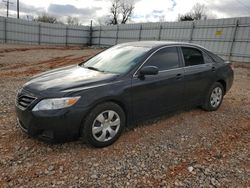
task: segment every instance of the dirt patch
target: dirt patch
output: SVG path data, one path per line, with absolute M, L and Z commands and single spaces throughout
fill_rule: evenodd
M 53 59 L 35 63 L 36 64 L 23 63 L 20 68 L 20 65 L 11 65 L 1 69 L 0 76 L 4 78 L 5 77 L 12 77 L 13 75 L 20 76 L 29 76 L 40 73 L 41 72 L 66 65 L 77 64 L 85 60 L 86 56 L 76 57 L 72 57 L 71 55 L 67 55 L 67 56 L 53 58 Z
M 83 46 L 81 47 L 75 47 L 77 46 L 69 47 L 52 46 L 39 46 L 38 45 L 34 46 L 30 47 L 30 45 L 27 49 L 27 47 L 23 47 L 19 46 L 18 47 L 14 46 L 9 46 L 9 48 L 0 48 L 0 54 L 4 53 L 15 52 L 22 52 L 32 50 L 56 50 L 54 49 L 59 50 L 79 50 L 88 48 Z

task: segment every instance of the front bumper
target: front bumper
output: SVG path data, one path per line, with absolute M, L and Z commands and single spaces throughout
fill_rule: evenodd
M 20 127 L 24 132 L 33 137 L 39 138 L 45 141 L 54 142 L 69 140 L 78 138 L 80 135 L 80 131 L 83 118 L 85 117 L 86 111 L 80 108 L 74 107 L 59 110 L 43 111 L 38 111 L 34 112 L 27 109 L 23 110 L 16 106 L 16 112 L 18 123 Z

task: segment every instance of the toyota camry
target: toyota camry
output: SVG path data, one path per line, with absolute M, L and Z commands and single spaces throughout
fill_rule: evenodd
M 125 127 L 130 125 L 135 122 L 153 118 L 184 108 L 186 106 L 199 106 L 208 111 L 213 111 L 219 108 L 223 100 L 224 96 L 232 86 L 233 78 L 233 71 L 230 63 L 226 62 L 221 58 L 204 48 L 200 46 L 193 44 L 177 42 L 141 41 L 143 42 L 133 42 L 116 45 L 77 65 L 73 65 L 49 71 L 33 77 L 18 91 L 16 99 L 16 108 L 17 120 L 20 128 L 30 136 L 49 141 L 54 141 L 81 137 L 85 142 L 97 147 L 102 147 L 107 146 L 113 143 L 118 139 Z

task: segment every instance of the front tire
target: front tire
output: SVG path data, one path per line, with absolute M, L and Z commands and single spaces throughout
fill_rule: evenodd
M 217 82 L 213 84 L 209 91 L 207 96 L 206 97 L 204 105 L 202 107 L 204 110 L 209 111 L 213 111 L 217 110 L 220 106 L 223 100 L 224 94 L 225 93 L 224 88 L 222 84 L 218 82 Z
M 85 142 L 95 147 L 104 147 L 112 144 L 118 139 L 122 132 L 125 126 L 125 114 L 121 107 L 115 103 L 111 102 L 107 102 L 96 106 L 87 116 L 82 130 L 82 136 Z

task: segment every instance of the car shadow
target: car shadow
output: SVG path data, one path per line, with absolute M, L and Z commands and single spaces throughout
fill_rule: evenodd
M 134 131 L 134 129 L 139 129 L 143 127 L 152 126 L 152 124 L 155 124 L 161 121 L 164 121 L 175 116 L 177 116 L 183 113 L 193 111 L 191 110 L 202 109 L 199 107 L 195 106 L 188 106 L 183 109 L 175 110 L 176 111 L 171 111 L 156 117 L 145 118 L 145 119 L 138 121 L 132 123 L 127 126 L 126 127 L 124 131 L 126 133 L 132 131 Z M 74 143 L 75 144 L 80 145 L 80 147 L 85 148 L 95 148 L 95 147 L 92 146 L 86 143 L 81 137 L 77 138 L 66 139 L 54 141 L 49 140 L 45 140 L 28 136 L 30 138 L 35 139 L 39 142 L 41 142 L 47 146 L 49 147 L 58 146 L 62 145 L 62 148 L 64 148 L 63 145 L 68 144 Z M 95 149 L 100 149 L 102 148 L 97 148 Z

